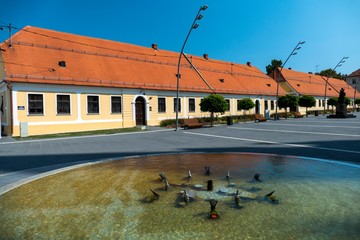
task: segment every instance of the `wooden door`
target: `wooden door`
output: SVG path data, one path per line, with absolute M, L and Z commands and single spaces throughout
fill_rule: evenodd
M 143 97 L 138 97 L 137 96 L 135 105 L 136 113 L 136 125 L 146 125 L 145 120 L 146 119 L 145 114 L 145 101 Z
M 255 102 L 255 114 L 260 114 L 260 102 L 261 101 L 257 100 Z

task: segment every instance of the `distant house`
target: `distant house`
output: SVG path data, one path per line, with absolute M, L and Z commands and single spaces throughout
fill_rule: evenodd
M 357 89 L 357 91 L 360 91 L 360 69 L 357 70 L 353 72 L 349 75 L 345 77 L 347 83 L 352 86 L 352 87 Z
M 311 110 L 318 110 L 329 109 L 325 100 L 326 95 L 326 100 L 332 97 L 338 97 L 340 91 L 343 87 L 348 97 L 351 99 L 354 93 L 354 88 L 345 82 L 345 81 L 333 78 L 329 78 L 311 73 L 312 72 L 306 73 L 284 68 L 280 71 L 280 67 L 271 73 L 271 76 L 278 81 L 281 87 L 289 94 L 293 94 L 298 96 L 307 95 L 313 96 L 316 100 L 316 106 Z M 298 108 L 299 111 L 305 112 L 305 108 Z M 356 91 L 357 96 L 360 96 L 358 91 Z
M 160 49 L 156 44 L 146 47 L 71 34 L 28 26 L 12 36 L 11 47 L 9 39 L 1 44 L 0 66 L 1 128 L 3 134 L 14 136 L 37 135 L 68 132 L 131 127 L 138 125 L 158 126 L 161 120 L 175 118 L 176 95 L 176 76 L 179 53 Z M 200 100 L 213 92 L 223 95 L 229 103 L 229 108 L 225 115 L 241 115 L 242 111 L 237 106 L 237 100 L 247 97 L 252 99 L 257 106 L 251 112 L 258 113 L 273 112 L 276 98 L 276 82 L 250 63 L 238 64 L 214 60 L 205 53 L 203 57 L 186 55 L 189 61 L 183 58 L 181 63 L 180 96 L 179 118 L 205 117 L 210 114 L 200 111 Z M 285 94 L 284 90 L 280 89 L 280 94 Z M 197 72 L 201 73 L 203 80 Z

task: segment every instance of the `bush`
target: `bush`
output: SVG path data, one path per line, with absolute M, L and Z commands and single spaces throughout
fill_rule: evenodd
M 160 126 L 163 127 L 175 127 L 176 125 L 176 119 L 164 119 L 166 120 L 161 120 L 160 122 Z M 179 125 L 181 125 L 185 122 L 184 121 L 183 119 L 179 119 Z
M 233 121 L 234 123 L 239 122 L 253 121 L 254 119 L 254 114 L 250 114 L 252 115 L 232 115 Z M 161 121 L 160 122 L 160 126 L 163 127 L 175 127 L 176 123 L 176 119 L 166 119 Z M 213 123 L 218 124 L 226 124 L 227 122 L 227 117 L 229 116 L 224 116 L 218 117 L 220 116 L 214 116 Z M 201 122 L 209 124 L 211 121 L 211 117 L 201 117 L 199 118 L 195 118 L 200 122 Z M 179 119 L 179 124 L 180 126 L 184 124 L 184 119 Z

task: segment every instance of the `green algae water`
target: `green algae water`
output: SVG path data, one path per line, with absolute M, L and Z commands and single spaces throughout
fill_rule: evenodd
M 268 155 L 238 154 L 178 154 L 130 158 L 83 167 L 42 178 L 19 187 L 0 196 L 0 239 L 186 239 L 190 238 L 197 239 L 360 239 L 360 168 L 353 166 L 347 166 L 326 162 L 311 161 L 297 158 Z M 220 219 L 210 219 L 210 199 L 218 200 L 216 209 Z M 171 187 L 166 192 L 164 183 L 158 173 L 164 173 Z M 148 201 L 153 195 L 150 188 L 161 196 L 152 202 Z M 187 205 L 183 199 L 184 189 L 191 197 Z M 213 181 L 213 191 L 207 191 L 208 180 Z M 275 202 L 264 196 L 274 191 Z M 235 201 L 235 194 L 238 190 L 240 197 L 239 207 Z M 210 167 L 210 175 L 205 175 L 204 167 Z M 253 178 L 256 173 L 260 174 L 259 182 Z M 190 171 L 192 178 L 188 177 Z

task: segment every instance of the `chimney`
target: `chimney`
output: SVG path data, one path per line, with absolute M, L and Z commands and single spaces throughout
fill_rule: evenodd
M 208 56 L 209 55 L 205 53 L 204 55 L 203 53 L 203 58 L 207 60 L 209 59 Z
M 247 66 L 252 67 L 251 62 L 247 62 Z
M 152 47 L 154 50 L 158 50 L 158 45 L 154 43 L 153 42 Z

